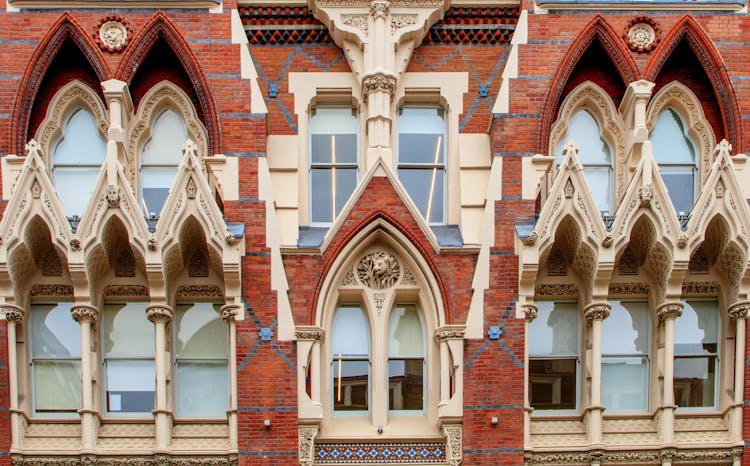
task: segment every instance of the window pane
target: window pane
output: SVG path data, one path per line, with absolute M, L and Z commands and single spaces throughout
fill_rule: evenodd
M 416 308 L 412 306 L 401 306 L 395 308 L 392 313 L 390 318 L 388 346 L 389 356 L 395 358 L 402 357 L 409 357 L 420 358 L 424 356 L 424 349 L 423 332 L 419 314 Z
M 608 411 L 631 411 L 646 410 L 648 406 L 648 360 L 644 357 L 633 357 L 629 358 L 615 357 L 602 357 L 602 400 Z
M 178 416 L 189 417 L 224 417 L 229 403 L 229 390 L 227 361 L 217 361 L 215 362 L 177 362 L 175 370 L 176 385 L 175 396 L 175 411 Z
M 68 120 L 62 132 L 62 137 L 53 150 L 52 162 L 53 166 L 58 164 L 79 165 L 99 165 L 104 161 L 106 152 L 106 143 L 99 133 L 96 122 L 90 112 L 82 108 L 75 110 Z
M 579 326 L 578 309 L 577 303 L 557 303 L 550 301 L 535 302 L 538 307 L 538 317 L 528 325 L 528 336 L 529 354 L 538 356 L 545 355 L 577 355 L 579 346 L 578 339 Z
M 313 222 L 331 222 L 335 219 L 332 213 L 332 197 L 334 194 L 334 188 L 331 183 L 334 170 L 327 168 L 323 169 L 311 169 L 311 218 Z M 335 176 L 336 216 L 340 212 L 356 187 L 357 173 L 357 169 L 343 169 L 339 168 L 335 170 Z
M 332 329 L 332 353 L 334 358 L 340 355 L 369 355 L 369 328 L 363 311 L 358 307 L 340 307 L 336 312 L 333 320 Z
M 427 217 L 427 211 L 430 210 L 428 221 L 434 223 L 442 223 L 444 220 L 444 177 L 445 173 L 443 169 L 399 169 L 398 174 L 399 178 L 419 210 L 423 216 Z
M 147 319 L 145 311 L 146 303 L 136 302 L 125 304 L 109 304 L 105 305 L 102 321 L 102 329 L 104 336 L 104 346 L 105 356 L 110 357 L 114 356 L 121 357 L 153 357 L 155 349 L 154 332 L 154 325 Z
M 193 305 L 178 305 L 174 320 L 176 332 L 174 352 L 177 358 L 204 358 L 208 357 L 221 358 L 226 358 L 228 351 L 228 330 L 218 311 L 218 305 L 209 303 L 197 303 Z
M 328 134 L 311 134 L 311 160 L 313 164 L 318 163 L 346 163 L 357 164 L 357 134 L 329 134 L 335 131 L 332 127 Z
M 608 144 L 602 139 L 600 127 L 594 117 L 587 110 L 579 110 L 573 115 L 568 124 L 568 132 L 564 138 L 558 143 L 557 150 L 557 163 L 561 163 L 562 159 L 562 152 L 564 148 L 572 139 L 579 148 L 579 159 L 583 165 L 592 164 L 611 164 L 611 153 Z
M 81 356 L 81 334 L 80 325 L 72 319 L 71 310 L 72 303 L 60 303 L 56 304 L 36 304 L 31 306 L 31 321 L 32 357 L 68 357 L 77 358 Z
M 693 168 L 673 167 L 661 167 L 660 172 L 676 211 L 679 213 L 687 214 L 691 209 L 694 201 L 695 189 L 695 174 Z
M 178 165 L 182 157 L 181 151 L 183 146 L 188 138 L 185 123 L 181 115 L 171 109 L 167 109 L 158 116 L 154 122 L 151 129 L 151 138 L 144 144 L 141 156 L 141 165 Z
M 674 361 L 674 391 L 675 403 L 681 407 L 712 407 L 715 405 L 714 396 L 714 392 L 716 381 L 716 357 L 700 357 L 694 358 L 676 357 Z
M 159 215 L 168 195 L 171 186 L 176 176 L 176 168 L 147 168 L 143 167 L 141 171 L 142 193 L 142 198 L 145 201 L 151 215 Z
M 718 329 L 717 301 L 691 301 L 683 301 L 683 314 L 675 320 L 675 327 L 674 331 L 675 345 L 674 351 L 676 355 L 685 354 L 713 354 L 717 353 Z
M 577 380 L 577 361 L 573 358 L 568 359 L 529 359 L 529 393 L 531 406 L 538 410 L 571 410 L 576 408 Z
M 80 361 L 34 361 L 33 369 L 35 400 L 35 411 L 75 411 L 81 408 L 81 391 L 82 385 Z
M 109 360 L 106 364 L 107 386 L 107 411 L 112 412 L 131 412 L 144 413 L 149 412 L 154 408 L 155 376 L 154 361 L 139 361 Z
M 333 383 L 334 410 L 341 411 L 350 411 L 367 410 L 369 394 L 368 388 L 369 378 L 369 365 L 368 361 L 360 360 L 343 360 L 335 358 L 332 365 Z
M 336 215 L 338 215 L 341 211 L 356 187 L 357 181 L 357 169 L 336 169 Z
M 612 307 L 610 315 L 602 324 L 602 354 L 649 354 L 650 322 L 648 304 L 645 302 L 631 302 L 609 301 Z
M 603 168 L 595 167 L 584 167 L 584 173 L 592 195 L 596 203 L 598 210 L 610 213 L 613 212 L 611 200 L 612 195 L 611 182 L 611 169 L 607 167 Z
M 439 164 L 444 163 L 444 155 L 446 142 L 445 137 L 445 122 L 442 115 L 442 108 L 436 107 L 427 108 L 413 107 L 404 107 L 399 115 L 397 124 L 398 132 L 399 163 L 416 163 Z
M 62 206 L 63 210 L 67 216 L 80 215 L 82 214 L 90 198 L 100 170 L 99 167 L 92 168 L 78 167 L 65 167 L 59 166 L 53 168 L 52 176 L 55 189 Z
M 424 359 L 390 359 L 388 365 L 389 389 L 389 410 L 422 410 L 424 406 L 423 404 L 424 388 Z
M 319 107 L 315 109 L 314 115 L 310 119 L 310 130 L 311 134 L 355 134 L 358 132 L 359 122 L 357 116 L 353 114 L 352 108 L 348 107 Z
M 675 111 L 670 108 L 660 113 L 656 121 L 654 129 L 650 137 L 653 147 L 655 160 L 659 163 L 695 164 L 695 150 L 693 144 L 686 135 L 684 125 L 681 119 Z

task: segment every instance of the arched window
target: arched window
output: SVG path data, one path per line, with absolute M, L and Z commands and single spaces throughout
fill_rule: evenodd
M 420 315 L 415 305 L 397 305 L 391 314 L 388 333 L 388 369 L 389 411 L 412 411 L 424 409 L 424 392 L 426 371 L 424 335 Z
M 140 175 L 141 197 L 150 216 L 158 216 L 165 202 L 182 156 L 181 150 L 188 137 L 185 121 L 180 114 L 171 108 L 166 108 L 153 120 L 149 139 L 143 144 L 140 154 Z
M 557 164 L 562 163 L 562 154 L 564 147 L 573 140 L 579 149 L 579 155 L 589 187 L 599 210 L 608 213 L 613 213 L 613 179 L 612 152 L 609 144 L 602 138 L 600 125 L 587 109 L 581 109 L 575 112 L 568 123 L 568 132 L 559 142 L 556 149 Z
M 80 106 L 72 112 L 63 127 L 61 136 L 52 150 L 51 164 L 52 180 L 64 211 L 69 216 L 80 216 L 89 200 L 101 166 L 106 154 L 106 143 L 99 133 L 96 122 L 90 111 Z
M 331 345 L 333 384 L 333 408 L 335 412 L 367 411 L 369 407 L 370 389 L 370 337 L 369 326 L 363 310 L 357 306 L 342 306 L 337 309 L 333 319 L 332 328 L 332 347 Z
M 672 108 L 667 108 L 661 112 L 656 120 L 651 137 L 655 160 L 659 165 L 662 178 L 666 185 L 675 208 L 680 215 L 685 215 L 691 210 L 695 197 L 697 186 L 697 162 L 695 144 L 688 136 L 685 123 L 679 114 Z
M 675 319 L 674 338 L 674 392 L 675 402 L 681 409 L 702 410 L 712 410 L 716 408 L 719 378 L 717 374 L 719 360 L 719 334 L 720 324 L 718 312 L 718 304 L 716 300 L 689 300 L 683 302 L 682 315 Z

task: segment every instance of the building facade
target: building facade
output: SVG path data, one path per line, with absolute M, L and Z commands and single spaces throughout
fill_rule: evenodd
M 444 465 L 750 465 L 744 432 L 750 425 L 746 318 L 750 305 L 750 172 L 746 154 L 750 64 L 746 58 L 750 25 L 745 0 L 660 1 L 505 0 L 147 0 L 109 1 L 0 0 L 0 147 L 3 210 L 0 235 L 0 464 L 205 465 L 433 464 Z

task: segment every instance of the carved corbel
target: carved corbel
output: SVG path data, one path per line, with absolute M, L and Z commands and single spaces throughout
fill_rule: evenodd
M 95 306 L 82 304 L 77 304 L 72 306 L 71 310 L 71 314 L 74 320 L 79 323 L 86 322 L 95 323 L 98 319 L 99 315 L 99 311 Z
M 299 426 L 298 434 L 299 436 L 299 466 L 313 466 L 315 457 L 314 444 L 314 440 L 319 430 L 318 426 L 304 425 L 306 426 Z
M 750 311 L 750 300 L 745 300 L 733 304 L 729 307 L 728 312 L 732 320 L 736 320 L 745 319 Z
M 657 308 L 657 315 L 660 320 L 663 321 L 670 319 L 675 319 L 682 315 L 683 306 L 682 302 L 678 301 L 670 301 L 662 304 Z
M 146 308 L 146 312 L 148 320 L 154 323 L 161 322 L 168 322 L 172 319 L 174 312 L 170 306 L 162 304 L 154 304 L 156 305 L 151 305 Z
M 23 321 L 25 314 L 24 310 L 19 306 L 12 304 L 6 303 L 0 305 L 0 315 L 2 315 L 6 321 L 10 322 L 19 323 Z
M 443 432 L 446 437 L 446 458 L 450 466 L 458 466 L 462 465 L 462 425 L 458 424 L 459 425 L 443 425 Z
M 610 315 L 611 307 L 610 303 L 592 303 L 585 307 L 584 311 L 584 315 L 588 322 L 592 322 L 595 320 L 604 320 Z

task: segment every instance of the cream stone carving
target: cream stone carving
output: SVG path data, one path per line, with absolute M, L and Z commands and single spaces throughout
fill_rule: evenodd
M 417 280 L 415 276 L 411 270 L 404 266 L 402 266 L 403 270 L 400 284 L 403 286 L 418 286 Z
M 717 295 L 722 290 L 719 284 L 715 282 L 687 282 L 682 284 L 682 295 L 694 295 L 698 294 Z
M 151 322 L 168 322 L 171 320 L 174 313 L 170 306 L 157 304 L 155 305 L 150 305 L 146 307 L 146 311 L 147 317 Z
M 368 254 L 361 258 L 356 267 L 358 279 L 361 283 L 369 288 L 376 290 L 381 290 L 390 288 L 395 285 L 400 277 L 400 266 L 395 257 L 388 253 L 383 251 L 377 251 Z
M 41 195 L 41 187 L 38 182 L 37 180 L 34 180 L 31 187 L 32 197 L 35 199 L 39 199 Z
M 593 303 L 586 306 L 584 310 L 584 315 L 587 321 L 591 322 L 595 320 L 603 320 L 607 318 L 610 314 L 611 306 L 607 303 Z
M 197 189 L 192 177 L 190 177 L 186 186 L 186 192 L 189 200 L 190 199 L 195 199 L 196 193 L 197 193 Z
M 219 297 L 223 296 L 223 291 L 221 287 L 217 285 L 182 285 L 177 290 L 176 295 L 180 297 Z
M 676 319 L 682 315 L 683 306 L 682 302 L 678 301 L 674 301 L 672 302 L 667 302 L 660 305 L 657 309 L 657 315 L 660 320 Z
M 325 334 L 325 330 L 321 328 L 312 326 L 297 326 L 295 330 L 295 335 L 298 340 L 305 340 L 320 341 L 324 339 Z
M 580 292 L 576 285 L 568 283 L 556 283 L 552 284 L 540 284 L 535 287 L 535 295 L 541 297 L 569 297 L 578 296 Z
M 357 284 L 356 279 L 355 279 L 353 270 L 349 269 L 346 273 L 344 277 L 341 282 L 342 287 L 343 286 L 356 286 Z
M 342 22 L 343 24 L 363 31 L 367 34 L 368 28 L 367 19 L 369 15 L 363 14 L 349 14 L 345 15 L 342 15 Z
M 391 16 L 391 32 L 394 36 L 398 30 L 404 28 L 417 24 L 418 16 L 411 14 L 395 14 Z
M 535 320 L 538 314 L 538 308 L 535 304 L 527 303 L 520 306 L 524 314 L 526 322 L 530 323 Z
M 39 145 L 40 154 L 47 164 L 51 163 L 47 158 L 52 151 L 53 146 L 62 134 L 62 130 L 70 115 L 79 108 L 84 108 L 90 112 L 96 123 L 102 137 L 106 138 L 108 123 L 108 116 L 105 106 L 95 91 L 81 81 L 75 80 L 64 86 L 57 92 L 48 106 L 46 115 L 36 132 L 35 138 Z
M 99 313 L 97 308 L 93 306 L 89 305 L 84 305 L 78 304 L 71 307 L 71 313 L 75 321 L 80 323 L 84 321 L 92 322 L 96 322 L 98 319 Z
M 729 307 L 728 312 L 731 318 L 735 320 L 742 319 L 746 318 L 750 309 L 750 301 L 745 300 L 735 303 Z
M 638 282 L 636 283 L 611 283 L 609 286 L 609 291 L 608 291 L 610 295 L 648 295 L 650 287 L 647 283 Z
M 30 293 L 31 297 L 54 296 L 73 296 L 73 287 L 69 285 L 41 284 L 35 284 L 31 286 Z
M 460 466 L 462 463 L 462 452 L 463 448 L 462 441 L 462 425 L 445 425 L 443 428 L 443 432 L 446 437 L 446 458 L 449 466 Z
M 108 205 L 113 208 L 120 206 L 120 198 L 119 187 L 114 185 L 109 185 L 107 191 L 107 195 L 106 197 Z
M 141 285 L 108 285 L 104 287 L 103 295 L 110 297 L 120 297 L 143 296 L 148 296 L 149 294 L 148 290 L 145 286 Z
M 639 22 L 630 27 L 627 34 L 628 42 L 632 49 L 642 50 L 647 49 L 655 42 L 656 36 L 654 28 L 646 22 Z
M 0 312 L 6 321 L 13 322 L 21 322 L 23 319 L 25 314 L 24 309 L 20 307 L 12 304 L 4 303 L 6 304 L 0 304 Z
M 150 89 L 143 98 L 139 106 L 138 111 L 133 121 L 128 143 L 129 179 L 132 186 L 137 186 L 138 153 L 149 139 L 152 121 L 166 108 L 171 108 L 181 115 L 186 125 L 188 138 L 193 141 L 198 148 L 198 153 L 205 157 L 208 152 L 208 138 L 206 130 L 198 118 L 190 99 L 180 88 L 168 81 L 162 81 Z M 205 171 L 205 166 L 201 163 L 201 170 Z
M 229 322 L 234 321 L 239 313 L 242 306 L 233 304 L 228 304 L 221 307 L 222 320 Z
M 112 52 L 119 51 L 123 49 L 127 43 L 129 37 L 128 28 L 121 21 L 113 19 L 105 22 L 100 26 L 98 33 L 99 40 L 106 50 Z
M 389 94 L 393 98 L 396 86 L 396 78 L 382 74 L 376 74 L 376 75 L 365 77 L 362 83 L 362 96 L 363 100 L 367 101 L 370 94 L 377 92 L 383 92 Z
M 448 325 L 436 329 L 435 334 L 435 338 L 439 341 L 444 341 L 454 339 L 463 340 L 465 335 L 466 330 L 464 326 L 458 325 Z
M 312 466 L 314 462 L 315 457 L 314 444 L 314 440 L 319 428 L 316 426 L 299 426 L 299 462 L 300 466 Z
M 372 298 L 375 304 L 378 314 L 382 313 L 383 307 L 387 297 L 387 293 L 383 292 L 373 293 Z
M 17 454 L 12 454 L 11 459 L 12 466 L 77 466 L 86 465 L 111 466 L 236 466 L 239 462 L 236 454 L 216 456 L 212 455 L 190 456 L 159 455 L 153 456 L 93 456 L 89 455 L 73 456 L 29 456 Z

